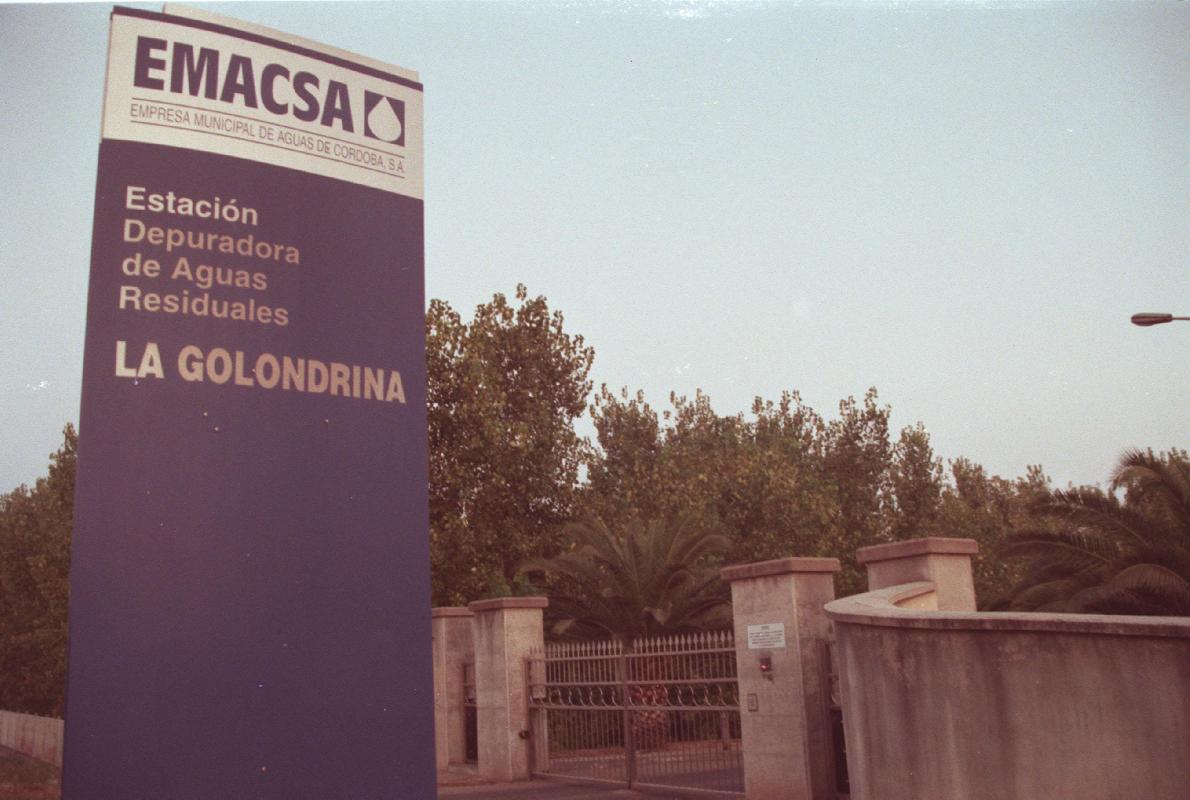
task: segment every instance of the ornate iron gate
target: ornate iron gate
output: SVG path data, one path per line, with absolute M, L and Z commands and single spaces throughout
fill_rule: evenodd
M 625 645 L 616 641 L 547 644 L 544 652 L 531 656 L 528 666 L 529 697 L 533 723 L 533 771 L 535 775 L 710 798 L 742 798 L 744 790 L 735 648 L 731 630 L 636 641 Z

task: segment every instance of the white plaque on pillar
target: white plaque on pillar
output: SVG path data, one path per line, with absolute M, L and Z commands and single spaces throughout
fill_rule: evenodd
M 747 626 L 747 640 L 749 649 L 774 649 L 786 647 L 784 623 L 767 623 Z

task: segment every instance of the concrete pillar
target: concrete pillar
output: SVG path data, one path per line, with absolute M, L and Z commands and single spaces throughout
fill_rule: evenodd
M 834 598 L 833 576 L 841 567 L 835 558 L 786 558 L 777 560 L 723 568 L 720 576 L 731 584 L 738 675 L 741 704 L 741 723 L 746 797 L 750 800 L 834 800 L 836 793 L 834 775 L 834 752 L 829 713 L 829 677 L 826 654 L 832 626 L 822 607 Z
M 925 581 L 934 582 L 936 589 L 937 611 L 976 611 L 976 604 L 971 557 L 978 553 L 978 545 L 973 539 L 929 537 L 862 548 L 857 551 L 857 560 L 867 568 L 869 591 L 912 582 Z
M 469 609 L 475 613 L 473 630 L 475 654 L 478 736 L 478 769 L 480 777 L 494 781 L 522 780 L 530 778 L 530 726 L 526 679 L 527 656 L 544 647 L 543 610 L 549 603 L 543 596 L 493 599 L 469 603 Z
M 464 763 L 466 743 L 465 718 L 463 703 L 463 665 L 474 661 L 472 633 L 474 613 L 467 608 L 451 607 L 432 608 L 432 651 L 435 701 L 435 743 L 437 768 L 441 770 L 453 763 Z

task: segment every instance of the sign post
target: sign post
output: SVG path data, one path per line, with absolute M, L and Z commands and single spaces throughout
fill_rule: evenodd
M 65 799 L 213 798 L 433 798 L 435 794 L 430 636 L 425 398 L 421 85 L 416 74 L 289 36 L 186 10 L 165 14 L 118 8 L 113 12 L 90 271 L 71 587 L 69 678 L 63 789 Z

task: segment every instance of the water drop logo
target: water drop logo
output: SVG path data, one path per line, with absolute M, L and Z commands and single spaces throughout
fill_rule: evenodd
M 364 132 L 366 137 L 401 146 L 405 145 L 404 127 L 405 113 L 404 101 L 365 90 L 365 121 Z

